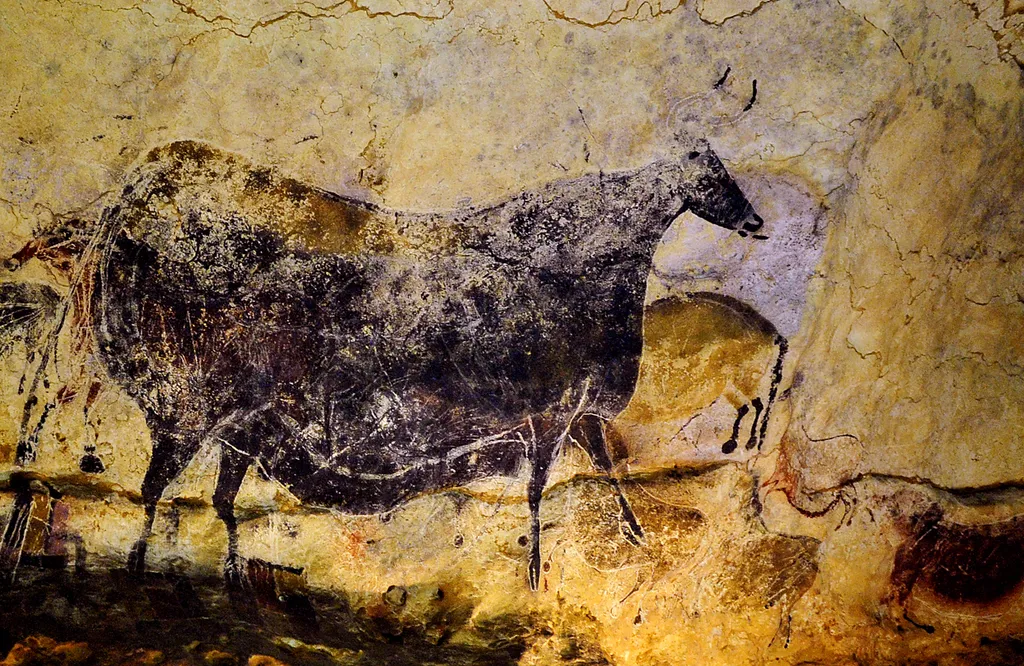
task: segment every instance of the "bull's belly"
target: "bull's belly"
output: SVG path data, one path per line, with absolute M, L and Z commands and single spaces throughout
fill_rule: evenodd
M 431 415 L 409 413 L 407 422 L 390 422 L 382 427 L 380 423 L 354 421 L 334 424 L 332 441 L 319 440 L 314 433 L 325 434 L 321 428 L 309 427 L 260 452 L 261 462 L 271 477 L 283 484 L 305 504 L 332 508 L 354 514 L 384 513 L 421 493 L 464 486 L 473 481 L 490 477 L 507 477 L 516 474 L 526 456 L 530 431 L 526 424 L 520 423 L 504 428 L 500 421 L 490 422 L 464 415 L 449 423 L 445 432 L 431 426 Z M 391 418 L 378 413 L 372 416 L 386 420 Z

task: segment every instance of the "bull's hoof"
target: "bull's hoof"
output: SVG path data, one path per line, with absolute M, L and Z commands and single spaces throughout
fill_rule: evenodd
M 730 454 L 736 450 L 738 445 L 735 439 L 730 439 L 722 445 L 722 452 L 725 454 Z
M 94 446 L 87 446 L 83 455 L 79 462 L 79 466 L 81 471 L 88 474 L 102 474 L 105 470 L 105 466 L 101 459 L 96 455 Z
M 539 544 L 535 544 L 531 553 L 528 570 L 529 574 L 529 583 L 531 591 L 536 592 L 539 588 L 541 573 L 541 561 L 539 548 Z
M 529 584 L 531 591 L 535 592 L 539 590 L 540 574 L 540 562 L 535 562 L 531 559 L 529 567 Z
M 635 520 L 631 521 L 626 519 L 620 519 L 620 530 L 624 538 L 632 545 L 636 547 L 641 547 L 644 543 L 644 533 L 641 527 Z
M 638 547 L 643 545 L 644 539 L 644 532 L 630 505 L 626 500 L 624 496 L 620 495 L 620 515 L 619 522 L 620 530 L 626 540 L 631 544 Z
M 145 539 L 140 539 L 134 544 L 129 553 L 126 566 L 127 571 L 131 574 L 136 575 L 142 575 L 145 570 L 145 561 L 147 544 Z
M 226 559 L 224 570 L 225 584 L 228 590 L 234 592 L 240 592 L 244 590 L 246 581 L 244 569 L 244 559 L 237 556 L 230 556 Z

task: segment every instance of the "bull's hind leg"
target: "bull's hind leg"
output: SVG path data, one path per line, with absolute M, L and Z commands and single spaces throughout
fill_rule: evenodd
M 615 492 L 620 508 L 620 528 L 624 537 L 632 544 L 639 546 L 644 536 L 643 531 L 622 489 L 620 482 L 613 474 L 613 465 L 607 443 L 607 436 L 604 419 L 594 414 L 587 413 L 580 416 L 575 422 L 570 432 L 574 439 L 584 448 L 596 469 L 606 475 L 607 481 Z
M 251 456 L 227 442 L 221 445 L 220 467 L 217 482 L 212 501 L 218 516 L 224 523 L 227 532 L 228 548 L 224 574 L 228 588 L 241 589 L 243 582 L 242 562 L 238 554 L 238 544 L 237 523 L 234 510 L 234 502 L 241 484 L 249 467 L 253 460 Z
M 539 432 L 534 432 L 529 452 L 531 471 L 527 492 L 530 515 L 530 554 L 528 570 L 530 588 L 534 591 L 538 590 L 541 573 L 540 535 L 541 531 L 540 514 L 541 497 L 548 478 L 551 465 L 559 447 L 559 439 L 551 435 L 551 428 L 546 428 Z
M 152 436 L 153 450 L 150 462 L 142 484 L 141 493 L 146 515 L 142 533 L 130 551 L 127 562 L 127 569 L 134 573 L 142 573 L 145 569 L 145 560 L 148 538 L 151 534 L 155 518 L 157 505 L 167 487 L 184 469 L 200 449 L 200 440 L 198 436 L 155 431 Z

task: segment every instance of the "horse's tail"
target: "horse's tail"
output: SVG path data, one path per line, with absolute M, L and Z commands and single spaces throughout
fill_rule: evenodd
M 24 340 L 28 348 L 27 362 L 19 384 L 19 393 L 26 394 L 16 455 L 16 464 L 22 465 L 34 460 L 38 436 L 50 412 L 55 406 L 55 400 L 47 401 L 38 418 L 32 418 L 40 401 L 40 389 L 49 389 L 49 370 L 55 366 L 60 334 L 71 313 L 84 322 L 77 322 L 76 331 L 86 332 L 89 327 L 83 324 L 87 318 L 96 264 L 105 253 L 111 235 L 106 213 L 97 225 L 78 219 L 62 219 L 49 227 L 39 230 L 31 240 L 3 263 L 7 269 L 14 272 L 32 258 L 39 259 L 56 275 L 68 281 L 67 292 L 61 296 L 49 285 L 15 281 L 0 283 L 0 355 L 10 352 L 16 340 Z M 83 353 L 87 345 L 84 338 L 72 343 L 72 353 Z M 28 370 L 35 363 L 34 373 Z
M 42 336 L 47 325 L 54 320 L 61 298 L 54 289 L 48 285 L 31 282 L 0 282 L 0 358 L 11 352 L 15 343 L 23 340 L 31 350 Z

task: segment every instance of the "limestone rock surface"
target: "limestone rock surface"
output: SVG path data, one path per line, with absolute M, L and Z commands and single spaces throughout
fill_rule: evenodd
M 333 3 L 281 0 L 101 0 L 27 3 L 0 0 L 0 561 L 0 652 L 5 664 L 420 664 L 1007 664 L 1024 662 L 1024 335 L 1024 4 L 1018 0 L 528 0 L 349 0 Z M 330 433 L 346 391 L 325 380 L 356 355 L 353 340 L 393 340 L 394 331 L 319 328 L 322 342 L 348 335 L 324 370 L 310 353 L 293 375 L 239 372 L 237 395 L 274 395 L 274 400 L 215 415 L 163 492 L 147 529 L 147 487 L 157 426 L 185 440 L 200 424 L 153 420 L 170 384 L 191 397 L 203 373 L 169 377 L 159 367 L 212 367 L 214 356 L 159 357 L 151 395 L 115 378 L 97 340 L 104 257 L 157 246 L 188 263 L 238 249 L 249 231 L 268 245 L 208 279 L 219 286 L 191 302 L 208 317 L 160 323 L 189 284 L 150 284 L 150 301 L 134 303 L 153 350 L 168 330 L 195 331 L 197 345 L 226 350 L 280 312 L 316 311 L 350 283 L 330 282 L 320 303 L 271 298 L 238 275 L 303 275 L 303 297 L 316 292 L 309 256 L 387 257 L 398 311 L 415 284 L 434 310 L 472 323 L 434 337 L 466 346 L 492 329 L 527 320 L 590 343 L 605 333 L 568 326 L 616 299 L 575 307 L 553 322 L 536 313 L 556 300 L 523 302 L 513 316 L 486 319 L 486 290 L 514 283 L 521 267 L 582 266 L 562 291 L 592 289 L 634 259 L 628 242 L 595 273 L 603 244 L 658 204 L 667 212 L 630 320 L 639 335 L 624 409 L 583 419 L 605 405 L 597 370 L 502 430 L 437 451 L 413 437 L 401 459 Z M 351 409 L 365 436 L 400 441 L 414 405 L 436 423 L 467 423 L 480 414 L 458 402 L 477 377 L 439 387 L 380 380 Z M 378 488 L 423 469 L 412 491 L 371 511 L 363 495 L 318 504 L 285 477 L 318 473 Z M 225 158 L 167 157 L 190 175 L 152 185 L 144 202 L 126 189 L 151 157 L 175 145 L 199 146 Z M 217 485 L 238 432 L 248 428 L 240 457 L 271 443 L 285 453 L 244 468 L 227 522 Z M 475 280 L 431 284 L 435 264 L 488 255 Z M 103 225 L 132 208 L 167 223 L 165 238 Z M 507 370 L 545 387 L 577 368 L 525 361 Z M 557 446 L 538 511 L 529 498 L 544 436 Z M 318 403 L 285 388 L 317 373 Z M 640 172 L 648 197 L 627 207 L 624 197 Z M 194 228 L 237 230 L 214 242 L 191 235 Z M 610 473 L 595 456 L 597 438 L 608 446 Z M 271 367 L 274 350 L 249 349 Z M 593 359 L 569 344 L 565 357 Z

